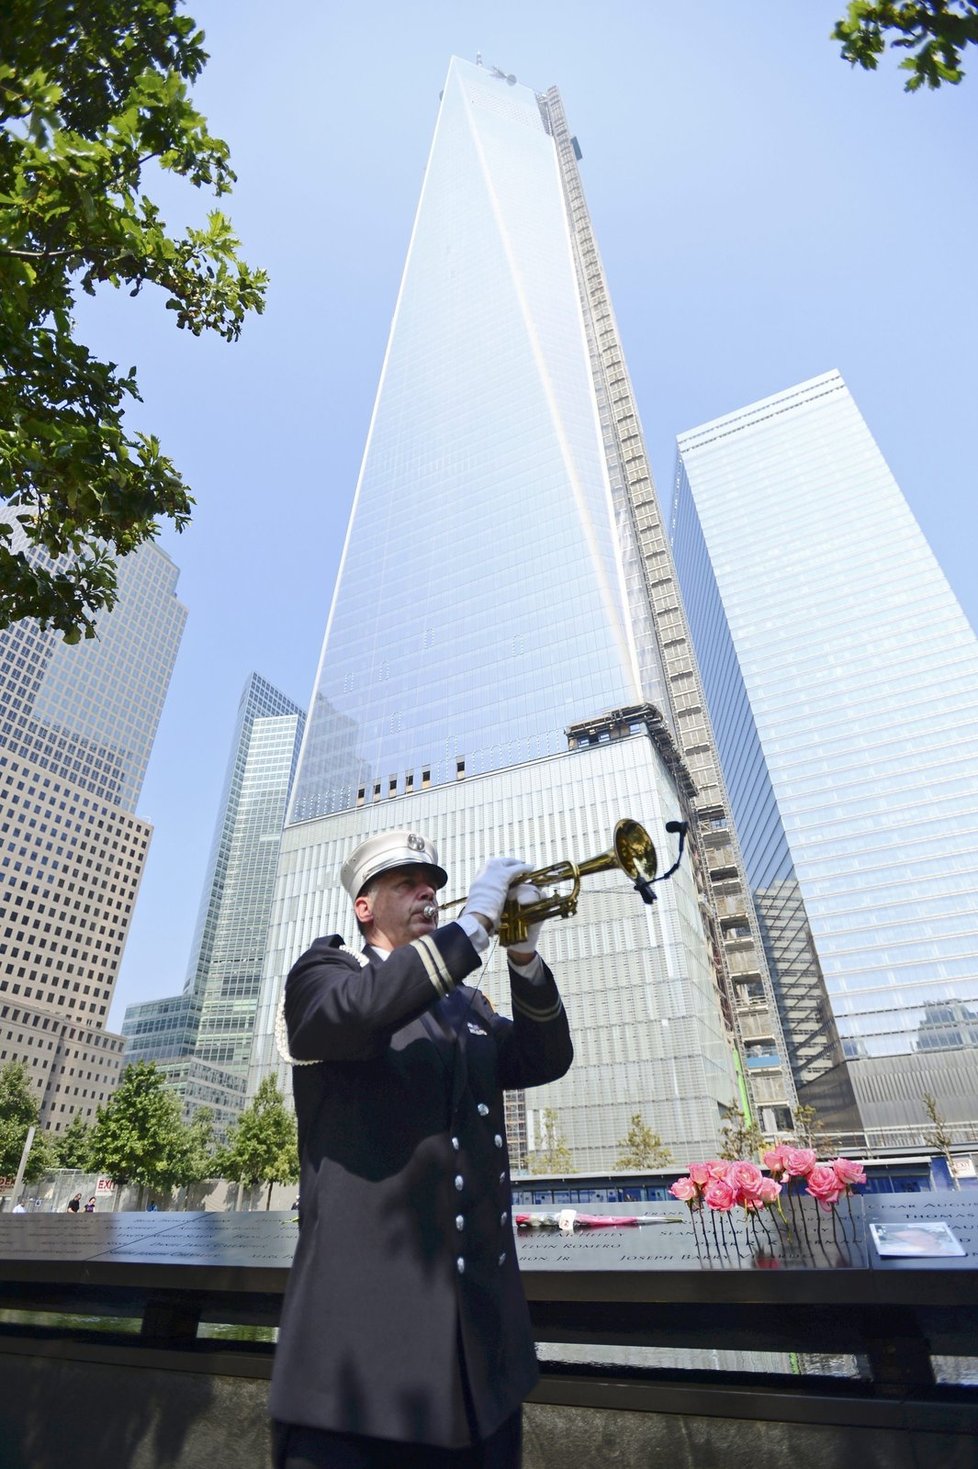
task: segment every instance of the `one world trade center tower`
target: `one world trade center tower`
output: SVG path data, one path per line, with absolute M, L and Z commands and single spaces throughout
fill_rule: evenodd
M 601 322 L 588 304 L 586 255 L 574 223 L 576 160 L 556 91 L 540 95 L 499 71 L 453 59 L 450 65 L 396 306 L 334 593 L 284 838 L 251 1081 L 275 1069 L 273 1013 L 293 959 L 320 933 L 356 934 L 338 872 L 350 848 L 375 830 L 414 827 L 434 839 L 452 879 L 444 897 L 461 896 L 485 857 L 515 853 L 537 868 L 566 857 L 576 862 L 608 849 L 617 818 L 630 815 L 649 829 L 664 868 L 676 855 L 666 822 L 694 818 L 699 781 L 683 757 L 671 683 L 618 431 L 609 434 L 611 403 Z M 580 1169 L 610 1168 L 635 1112 L 682 1156 L 714 1153 L 725 1109 L 738 1099 L 733 1015 L 716 962 L 716 944 L 694 863 L 687 862 L 645 907 L 620 872 L 586 881 L 576 918 L 548 924 L 542 946 L 559 979 L 574 1031 L 577 1059 L 567 1078 L 533 1094 L 531 1111 L 518 1113 L 515 1158 L 538 1152 L 546 1112 Z M 505 1010 L 509 993 L 497 958 L 482 981 L 491 1000 Z

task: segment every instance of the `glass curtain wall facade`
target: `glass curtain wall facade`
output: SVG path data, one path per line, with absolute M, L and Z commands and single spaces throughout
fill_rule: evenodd
M 123 1039 L 105 1028 L 152 830 L 132 812 L 138 798 L 187 613 L 175 596 L 178 569 L 161 549 L 149 543 L 120 561 L 116 607 L 98 618 L 98 637 L 71 647 L 29 618 L 0 631 L 0 1022 L 4 1026 L 0 1061 L 25 1063 L 40 1101 L 42 1126 L 60 1133 L 77 1114 L 89 1121 L 119 1083 Z M 12 546 L 39 564 L 52 565 L 44 554 L 28 547 L 20 526 L 14 523 Z
M 280 840 L 305 720 L 302 710 L 260 675 L 252 673 L 242 692 L 183 995 L 129 1005 L 123 1023 L 127 1060 L 156 1060 L 188 1103 L 230 1081 L 229 1113 L 224 1107 L 216 1119 L 222 1130 L 241 1107 L 251 1052 L 269 916 L 276 875 Z
M 251 674 L 242 696 L 186 985 L 201 1007 L 195 1057 L 245 1078 L 250 1058 L 269 916 L 277 869 L 279 845 L 305 720 L 303 711 L 258 674 Z
M 31 760 L 47 773 L 65 779 L 109 804 L 135 811 L 188 612 L 175 596 L 179 570 L 166 553 L 150 542 L 119 561 L 117 606 L 98 618 L 98 636 L 70 647 L 54 630 L 42 630 L 35 619 L 26 619 L 0 630 L 0 684 L 3 690 L 0 744 L 16 756 Z M 20 525 L 13 523 L 12 551 L 29 549 Z M 46 567 L 53 565 L 44 552 L 29 550 L 30 559 Z
M 453 59 L 445 85 L 334 594 L 283 848 L 252 1081 L 276 1066 L 271 1026 L 288 966 L 316 933 L 352 930 L 353 918 L 337 884 L 343 854 L 371 831 L 412 823 L 446 842 L 443 860 L 460 883 L 494 850 L 521 852 L 535 867 L 555 856 L 586 857 L 608 848 L 616 819 L 629 813 L 648 826 L 658 847 L 668 843 L 658 822 L 680 817 L 689 802 L 689 778 L 674 742 L 670 691 L 641 576 L 636 540 L 622 531 L 632 511 L 616 501 L 610 476 L 574 235 L 550 100 L 495 71 Z M 738 1093 L 729 1028 L 697 902 L 690 903 L 690 873 L 660 890 L 655 941 L 646 914 L 634 913 L 623 931 L 610 917 L 583 936 L 578 920 L 552 924 L 547 940 L 575 1026 L 578 1061 L 566 1081 L 529 1099 L 527 1134 L 532 1144 L 533 1108 L 554 1106 L 578 1166 L 609 1167 L 635 1110 L 678 1148 L 716 1149 L 722 1110 Z M 608 757 L 622 775 L 590 790 L 594 762 L 568 747 L 568 729 L 604 717 Z M 617 739 L 611 710 L 661 710 Z M 623 1101 L 620 1078 L 627 1053 L 632 1094 Z M 689 1101 L 685 1118 L 676 1109 L 676 1077 Z M 649 730 L 664 727 L 673 763 Z M 622 931 L 633 958 L 621 963 Z
M 329 621 L 290 819 L 303 819 L 354 806 L 359 789 L 403 790 L 427 776 L 433 785 L 455 779 L 461 761 L 468 776 L 519 764 L 565 748 L 564 727 L 588 712 L 665 699 L 661 671 L 650 667 L 643 689 L 612 509 L 564 204 L 552 140 L 534 92 L 455 59 L 445 89 L 394 318 Z M 332 738 L 333 721 L 349 721 L 354 740 Z
M 675 556 L 752 890 L 761 919 L 800 1096 L 838 1129 L 899 1129 L 925 1120 L 922 1096 L 932 1094 L 949 1122 L 978 1117 L 978 642 L 840 375 L 834 371 L 680 436 L 672 530 Z
M 636 639 L 643 668 L 654 651 L 665 677 L 664 709 L 694 787 L 690 805 L 690 855 L 699 876 L 703 913 L 726 1015 L 737 1042 L 740 1112 L 773 1138 L 793 1128 L 794 1087 L 762 940 L 761 925 L 752 902 L 669 543 L 667 519 L 662 513 L 605 276 L 584 196 L 578 163 L 582 151 L 569 129 L 559 92 L 551 87 L 542 100 L 553 136 L 569 220 L 592 375 Z
M 693 868 L 685 862 L 674 879 L 660 885 L 658 902 L 645 907 L 620 872 L 585 878 L 577 916 L 547 923 L 540 946 L 558 977 L 574 1033 L 575 1063 L 562 1081 L 518 1096 L 509 1116 L 513 1166 L 523 1166 L 541 1144 L 544 1111 L 556 1110 L 558 1133 L 571 1149 L 575 1169 L 603 1170 L 613 1166 L 632 1117 L 638 1110 L 678 1156 L 712 1156 L 718 1145 L 720 1107 L 736 1097 L 728 1034 L 722 1022 L 715 975 L 705 941 Z M 654 839 L 663 869 L 676 855 L 662 828 L 681 811 L 675 778 L 638 722 L 619 742 L 603 742 L 494 773 L 421 791 L 286 828 L 271 924 L 264 993 L 249 1093 L 270 1072 L 289 1093 L 288 1070 L 276 1057 L 272 1034 L 281 982 L 296 957 L 320 934 L 340 932 L 352 946 L 357 940 L 351 906 L 338 880 L 341 863 L 366 832 L 406 827 L 430 834 L 451 877 L 443 901 L 461 898 L 488 852 L 531 852 L 534 865 L 595 855 L 609 847 L 615 818 L 629 812 L 640 817 Z M 508 1014 L 509 990 L 503 951 L 494 950 L 483 967 L 482 987 L 496 1009 Z

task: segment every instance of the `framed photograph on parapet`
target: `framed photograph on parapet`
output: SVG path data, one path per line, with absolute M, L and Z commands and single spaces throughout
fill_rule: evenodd
M 904 1222 L 870 1223 L 870 1230 L 879 1257 L 934 1257 L 963 1256 L 967 1253 L 944 1221 L 931 1222 L 905 1221 Z

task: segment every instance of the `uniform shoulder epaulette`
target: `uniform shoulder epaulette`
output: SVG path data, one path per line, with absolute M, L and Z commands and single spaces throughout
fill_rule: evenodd
M 288 1044 L 288 1034 L 285 1013 L 285 986 L 283 985 L 276 1013 L 275 1030 L 275 1041 L 278 1054 L 285 1063 L 292 1066 L 307 1066 L 319 1064 L 318 1060 L 299 1060 L 291 1055 Z M 324 939 L 328 946 L 355 959 L 363 967 L 367 967 L 370 961 L 367 955 L 349 948 L 340 934 L 333 934 Z

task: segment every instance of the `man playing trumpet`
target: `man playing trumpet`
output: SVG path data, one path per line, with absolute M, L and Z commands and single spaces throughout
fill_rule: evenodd
M 512 858 L 493 858 L 479 871 L 458 920 L 438 926 L 437 893 L 448 880 L 430 841 L 409 831 L 372 836 L 354 850 L 340 873 L 366 945 L 360 955 L 347 950 L 338 935 L 318 939 L 295 964 L 285 986 L 284 1019 L 299 1130 L 301 1227 L 283 1312 L 270 1400 L 278 1468 L 395 1466 L 402 1469 L 516 1469 L 520 1462 L 521 1404 L 539 1374 L 515 1252 L 502 1090 L 551 1082 L 567 1072 L 573 1054 L 567 1021 L 552 974 L 537 952 L 539 923 L 508 949 L 513 1021 L 503 1018 L 464 979 L 478 969 L 508 898 L 532 902 L 536 888 L 515 886 L 529 865 Z

